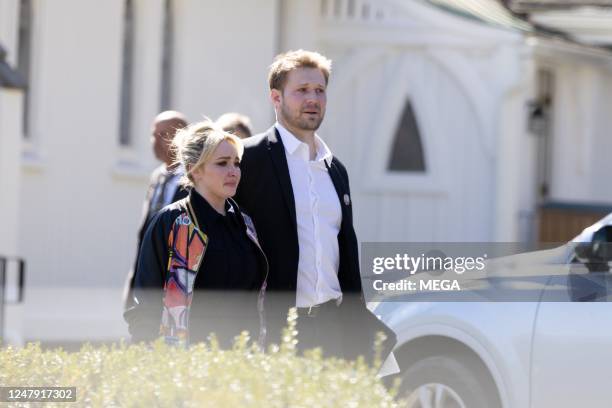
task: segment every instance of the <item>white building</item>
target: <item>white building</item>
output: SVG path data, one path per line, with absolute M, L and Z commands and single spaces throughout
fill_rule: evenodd
M 549 186 L 545 199 L 611 203 L 612 195 L 605 176 L 612 171 L 607 148 L 612 142 L 607 133 L 612 121 L 612 52 L 539 33 L 493 0 L 260 0 L 256 1 L 217 0 L 0 0 L 0 43 L 8 50 L 7 61 L 27 78 L 27 92 L 0 89 L 0 254 L 21 256 L 27 260 L 26 306 L 8 309 L 8 335 L 18 339 L 115 338 L 126 333 L 121 318 L 120 288 L 133 260 L 142 201 L 149 173 L 155 164 L 148 141 L 150 121 L 163 107 L 181 110 L 194 122 L 204 115 L 214 118 L 229 110 L 249 114 L 257 130 L 264 131 L 275 120 L 267 95 L 266 72 L 275 54 L 286 49 L 315 49 L 334 59 L 327 115 L 320 132 L 350 171 L 357 234 L 361 241 L 524 241 L 533 239 L 540 185 Z

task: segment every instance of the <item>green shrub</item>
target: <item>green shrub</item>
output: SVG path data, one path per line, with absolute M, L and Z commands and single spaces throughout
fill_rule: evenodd
M 269 407 L 395 407 L 399 404 L 376 376 L 377 369 L 366 366 L 363 360 L 349 361 L 333 358 L 323 358 L 320 349 L 310 350 L 303 356 L 296 355 L 295 322 L 291 318 L 281 345 L 272 347 L 266 354 L 250 342 L 247 332 L 238 336 L 232 350 L 221 350 L 213 335 L 208 343 L 199 343 L 187 348 L 168 346 L 161 339 L 151 344 L 126 345 L 122 343 L 96 348 L 86 344 L 79 352 L 70 353 L 62 350 L 42 351 L 39 344 L 29 344 L 23 348 L 8 347 L 0 350 L 0 386 L 75 386 L 77 390 L 77 403 L 68 406 L 119 407 L 175 407 L 239 407 L 246 406 Z M 56 406 L 67 407 L 66 403 L 57 403 Z

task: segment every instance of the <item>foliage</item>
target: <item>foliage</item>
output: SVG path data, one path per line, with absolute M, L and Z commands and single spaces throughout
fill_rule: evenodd
M 237 337 L 232 350 L 221 350 L 213 335 L 207 343 L 199 343 L 186 348 L 166 345 L 161 339 L 153 343 L 129 345 L 122 343 L 96 348 L 86 344 L 79 352 L 70 353 L 61 349 L 45 351 L 36 343 L 20 348 L 8 347 L 0 350 L 0 386 L 75 386 L 77 390 L 77 403 L 70 406 L 116 407 L 155 406 L 170 407 L 239 407 L 244 406 L 271 407 L 395 407 L 399 404 L 376 376 L 377 369 L 366 366 L 363 359 L 352 361 L 323 357 L 320 349 L 308 351 L 303 357 L 296 354 L 295 314 L 290 316 L 281 346 L 272 346 L 266 354 L 251 342 L 246 331 Z M 65 406 L 64 402 L 55 406 Z

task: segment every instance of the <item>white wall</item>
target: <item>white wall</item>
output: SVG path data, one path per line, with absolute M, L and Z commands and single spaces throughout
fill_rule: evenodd
M 0 3 L 0 40 L 7 53 L 7 62 L 13 67 L 15 67 L 17 63 L 17 39 L 18 35 L 17 28 L 18 17 L 19 15 L 18 0 L 2 0 Z
M 285 51 L 301 49 L 312 50 L 317 48 L 319 35 L 318 24 L 320 20 L 320 1 L 286 0 L 278 0 L 279 8 L 279 23 L 280 25 L 278 43 L 279 51 L 285 52 Z
M 612 65 L 602 66 L 576 62 L 559 67 L 556 72 L 557 78 L 555 85 L 557 89 L 557 96 L 555 100 L 555 123 L 552 152 L 553 152 L 552 167 L 551 199 L 561 201 L 612 204 L 612 189 L 609 185 L 608 175 L 612 173 L 612 162 L 609 158 L 612 151 L 612 141 L 609 134 L 612 124 Z
M 498 141 L 497 145 L 495 186 L 496 192 L 496 200 L 494 240 L 500 242 L 531 242 L 534 237 L 535 224 L 536 186 L 536 168 L 535 164 L 537 159 L 535 137 L 528 132 L 528 101 L 532 100 L 534 68 L 533 58 L 529 55 L 523 55 L 519 47 L 514 54 L 512 64 L 516 65 L 514 75 L 514 85 L 509 87 L 506 94 L 501 95 L 501 102 L 499 120 L 497 126 Z
M 593 136 L 596 142 L 591 145 L 592 151 L 591 159 L 592 173 L 590 188 L 595 201 L 604 201 L 612 205 L 612 188 L 609 177 L 612 173 L 612 65 L 605 72 L 601 72 L 597 79 L 595 97 L 595 107 L 596 117 L 594 121 L 595 130 Z
M 22 214 L 28 214 L 24 219 L 20 247 L 28 262 L 28 285 L 63 286 L 95 285 L 119 286 L 131 262 L 145 179 L 119 179 L 114 172 L 117 160 L 121 41 L 122 2 L 118 0 L 106 1 L 59 0 L 54 2 L 35 2 L 36 27 L 33 42 L 36 63 L 33 72 L 32 84 L 36 97 L 32 109 L 33 151 L 37 158 L 36 163 L 23 166 Z M 79 17 L 67 19 L 67 13 Z
M 20 231 L 20 213 L 19 209 L 20 195 L 20 152 L 22 129 L 22 116 L 23 94 L 21 90 L 9 89 L 0 87 L 0 223 L 1 227 L 0 242 L 0 256 L 20 256 L 17 241 Z M 0 4 L 0 44 L 7 50 L 6 61 L 15 70 L 17 61 L 17 49 L 16 22 L 18 14 L 17 4 L 15 0 L 2 0 Z
M 28 161 L 23 170 L 23 212 L 29 215 L 24 226 L 28 234 L 22 237 L 20 245 L 29 262 L 28 283 L 34 285 L 87 285 L 120 286 L 133 259 L 142 201 L 149 172 L 154 165 L 148 140 L 150 122 L 159 107 L 162 1 L 135 1 L 136 43 L 133 86 L 132 148 L 120 148 L 118 142 L 121 72 L 123 2 L 119 0 L 103 1 L 60 0 L 53 3 L 35 1 L 37 18 L 34 42 L 37 65 L 33 73 L 33 87 L 37 94 L 32 113 L 33 145 L 31 152 L 35 159 Z M 205 114 L 214 118 L 227 110 L 236 110 L 251 115 L 257 128 L 262 129 L 270 123 L 271 111 L 267 100 L 266 71 L 274 53 L 276 1 L 241 4 L 224 1 L 185 1 L 176 1 L 176 59 L 174 73 L 176 107 L 184 111 L 193 121 Z M 67 12 L 79 18 L 65 19 Z
M 511 159 L 515 166 L 507 170 L 514 173 L 516 184 L 515 196 L 516 211 L 513 215 L 515 220 L 514 236 L 505 241 L 510 242 L 535 242 L 537 238 L 537 208 L 539 196 L 538 173 L 538 136 L 531 134 L 528 129 L 529 102 L 536 99 L 536 73 L 538 66 L 538 61 L 530 55 L 523 54 L 521 68 L 521 80 L 519 84 L 508 97 L 505 102 L 503 128 L 504 137 L 516 142 L 516 155 Z
M 418 50 L 407 50 L 403 52 L 390 52 L 382 58 L 375 58 L 370 65 L 346 73 L 336 72 L 337 76 L 354 75 L 342 89 L 330 86 L 327 118 L 321 132 L 335 153 L 346 165 L 351 176 L 356 228 L 361 241 L 483 241 L 491 239 L 493 206 L 495 191 L 493 187 L 494 165 L 490 151 L 486 150 L 483 132 L 479 127 L 473 102 L 444 67 L 425 53 Z M 420 128 L 426 163 L 426 173 L 389 174 L 387 170 L 394 134 L 405 100 L 410 97 Z
M 21 143 L 19 100 L 7 106 L 5 93 L 0 91 L 0 120 L 3 132 L 0 136 L 0 167 L 13 166 L 13 172 L 7 171 L 0 176 L 0 188 L 10 179 L 13 195 L 0 195 L 1 211 L 7 218 L 3 235 L 27 261 L 25 320 L 23 324 L 25 339 L 47 337 L 52 327 L 66 327 L 62 335 L 71 338 L 87 337 L 77 322 L 105 309 L 106 332 L 117 334 L 125 332 L 125 325 L 121 320 L 121 287 L 133 262 L 142 203 L 150 172 L 155 165 L 149 142 L 151 120 L 159 111 L 163 6 L 162 0 L 134 0 L 135 44 L 131 130 L 132 144 L 126 148 L 119 145 L 119 123 L 123 34 L 123 0 L 59 0 L 52 2 L 34 0 L 34 14 L 31 122 L 31 142 L 23 143 L 23 154 L 19 170 Z M 245 3 L 240 1 L 176 1 L 176 57 L 173 75 L 174 107 L 184 111 L 192 121 L 204 114 L 214 117 L 230 109 L 252 116 L 257 131 L 269 125 L 273 116 L 267 98 L 266 70 L 276 52 L 276 1 Z M 86 287 L 107 290 L 96 302 L 82 301 Z M 58 303 L 57 293 L 70 297 Z M 73 313 L 65 306 L 71 304 L 80 311 Z M 41 297 L 39 291 L 58 289 Z M 15 18 L 10 33 L 17 31 Z M 47 329 L 38 329 L 47 321 Z M 17 201 L 22 204 L 17 213 Z M 14 213 L 28 215 L 19 218 Z
M 521 71 L 519 57 L 522 35 L 465 20 L 417 2 L 391 2 L 388 7 L 376 2 L 382 14 L 381 19 L 328 15 L 321 26 L 320 46 L 335 62 L 329 90 L 328 114 L 320 132 L 348 168 L 351 177 L 356 227 L 360 241 L 487 241 L 517 236 L 517 203 L 504 201 L 518 188 L 513 172 L 521 166 L 511 160 L 510 169 L 502 173 L 498 165 L 505 150 L 499 144 L 504 130 L 499 123 L 519 123 L 512 131 L 503 133 L 503 137 L 515 151 L 513 139 L 520 130 L 520 99 L 512 102 L 511 109 L 506 112 L 508 95 L 519 85 Z M 411 99 L 420 128 L 427 169 L 425 173 L 391 174 L 386 170 L 394 134 L 406 97 Z M 510 189 L 497 188 L 501 177 L 513 184 Z
M 277 26 L 278 0 L 262 0 L 246 2 L 239 0 L 183 0 L 177 2 L 175 86 L 174 100 L 177 108 L 185 112 L 192 121 L 202 119 L 203 115 L 215 119 L 223 113 L 230 111 L 240 112 L 251 117 L 255 132 L 265 131 L 272 123 L 272 108 L 268 100 L 267 69 L 277 51 L 278 34 Z
M 22 255 L 17 244 L 17 239 L 23 232 L 23 218 L 20 209 L 20 197 L 21 177 L 19 165 L 20 151 L 22 107 L 23 95 L 21 90 L 9 90 L 0 87 L 0 210 L 0 231 L 0 256 L 8 256 L 13 257 Z
M 20 251 L 18 240 L 22 230 L 21 225 L 20 197 L 21 183 L 20 158 L 21 152 L 22 126 L 23 92 L 20 90 L 0 88 L 0 226 L 0 256 L 18 257 L 23 255 Z M 12 68 L 16 68 L 17 60 L 17 23 L 18 9 L 16 0 L 1 0 L 0 5 L 0 42 L 7 52 L 6 61 Z M 4 325 L 0 330 L 3 334 L 3 340 L 13 344 L 20 344 L 22 340 L 23 329 L 22 308 L 20 304 L 4 304 Z M 5 289 L 4 299 L 11 295 L 9 289 Z M 12 281 L 13 275 L 7 279 Z

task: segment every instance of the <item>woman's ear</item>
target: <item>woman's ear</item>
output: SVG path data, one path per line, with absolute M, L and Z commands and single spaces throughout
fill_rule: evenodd
M 202 177 L 202 176 L 204 172 L 204 167 L 205 166 L 201 165 L 194 168 L 191 165 L 191 170 L 187 171 L 192 175 L 192 177 L 194 180 L 199 178 Z

